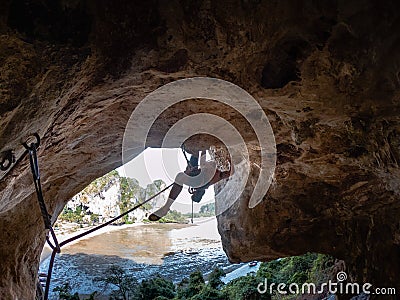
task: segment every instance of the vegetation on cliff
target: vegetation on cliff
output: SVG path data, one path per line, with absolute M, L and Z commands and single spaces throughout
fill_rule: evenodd
M 159 192 L 166 184 L 161 180 L 157 180 L 143 188 L 139 184 L 137 180 L 132 178 L 121 176 L 115 169 L 109 173 L 95 180 L 90 184 L 81 192 L 77 195 L 65 206 L 63 212 L 59 215 L 59 220 L 69 222 L 74 222 L 80 224 L 93 224 L 97 223 L 102 219 L 110 218 L 127 211 L 132 208 L 137 204 L 142 202 Z M 123 217 L 121 221 L 127 224 L 135 222 L 137 218 L 133 213 Z M 139 209 L 142 211 L 151 210 L 153 207 L 152 203 L 146 203 Z M 107 195 L 110 199 L 106 199 L 106 194 L 108 193 L 112 195 Z M 113 186 L 114 188 L 113 192 L 109 192 Z M 141 218 L 145 217 L 143 212 Z
M 157 180 L 143 188 L 139 184 L 137 180 L 132 178 L 121 176 L 115 169 L 107 174 L 95 180 L 79 193 L 65 207 L 59 217 L 60 222 L 76 223 L 82 225 L 92 225 L 98 223 L 102 220 L 113 217 L 126 211 L 132 208 L 137 204 L 143 202 L 157 193 L 166 186 L 162 180 Z M 188 218 L 192 217 L 192 213 L 183 214 L 175 210 L 171 210 L 167 215 L 159 220 L 160 223 L 188 223 Z M 145 211 L 149 211 L 153 209 L 154 203 L 158 201 L 153 201 L 144 205 L 139 209 L 143 212 L 138 220 L 133 213 L 125 216 L 121 220 L 122 223 L 129 224 L 138 221 L 148 221 L 145 217 Z M 200 211 L 193 214 L 193 218 L 215 216 L 215 203 L 213 202 L 201 206 Z M 99 206 L 105 206 L 106 204 L 99 204 L 97 208 L 93 203 L 95 198 L 99 198 L 101 202 L 106 202 L 105 195 L 112 187 L 116 187 L 115 194 L 115 201 L 108 204 L 107 209 L 100 209 Z

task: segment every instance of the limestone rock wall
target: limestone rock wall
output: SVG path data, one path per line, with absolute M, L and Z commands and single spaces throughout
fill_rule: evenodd
M 121 164 L 121 142 L 126 123 L 133 109 L 147 94 L 163 84 L 185 77 L 206 76 L 221 78 L 239 85 L 255 97 L 269 118 L 276 137 L 278 160 L 274 182 L 263 202 L 252 210 L 247 208 L 248 197 L 258 173 L 254 166 L 243 197 L 217 219 L 225 251 L 233 261 L 265 260 L 312 251 L 328 253 L 345 260 L 354 278 L 382 285 L 398 285 L 400 268 L 399 255 L 400 229 L 399 216 L 399 74 L 400 70 L 399 31 L 399 4 L 395 1 L 201 1 L 71 1 L 7 0 L 2 2 L 0 12 L 0 153 L 12 149 L 19 158 L 23 150 L 19 143 L 36 131 L 43 138 L 39 154 L 45 197 L 54 221 L 67 200 L 93 180 Z M 5 299 L 31 299 L 34 293 L 39 254 L 44 242 L 44 231 L 34 193 L 28 162 L 24 158 L 0 182 L 0 275 L 0 298 Z M 232 122 L 242 133 L 249 145 L 255 142 L 246 123 L 236 112 L 211 102 L 196 100 L 173 106 L 159 117 L 147 141 L 148 146 L 159 146 L 163 135 L 172 124 L 189 113 L 204 112 L 215 113 Z M 204 137 L 190 141 L 188 147 L 193 151 L 216 143 L 211 138 Z M 251 150 L 251 161 L 257 162 L 257 150 Z

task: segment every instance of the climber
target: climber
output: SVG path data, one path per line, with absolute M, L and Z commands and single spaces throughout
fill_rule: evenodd
M 192 155 L 184 172 L 178 173 L 167 200 L 166 204 L 151 214 L 148 219 L 155 222 L 167 214 L 171 206 L 182 190 L 184 184 L 190 187 L 189 190 L 192 195 L 191 197 L 193 202 L 199 203 L 204 195 L 207 188 L 223 179 L 229 178 L 233 173 L 233 164 L 228 162 L 229 170 L 226 168 L 219 168 L 215 161 L 206 161 L 206 152 L 204 151 L 200 157 L 200 169 L 198 165 L 198 157 Z

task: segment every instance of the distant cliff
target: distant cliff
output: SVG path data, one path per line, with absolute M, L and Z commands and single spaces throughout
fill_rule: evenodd
M 97 179 L 76 195 L 68 202 L 59 218 L 60 220 L 81 223 L 94 223 L 106 221 L 128 210 L 138 203 L 142 202 L 155 194 L 160 190 L 165 187 L 165 183 L 161 180 L 157 180 L 150 184 L 145 188 L 141 187 L 136 179 L 121 176 L 115 170 Z M 129 223 L 142 220 L 146 217 L 147 211 L 165 202 L 165 195 L 160 195 L 152 201 L 121 219 L 121 222 Z

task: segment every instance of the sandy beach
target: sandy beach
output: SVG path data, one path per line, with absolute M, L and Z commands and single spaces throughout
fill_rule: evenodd
M 110 232 L 127 228 L 146 225 L 147 223 L 138 222 L 138 223 L 129 224 L 115 225 L 109 225 L 102 228 L 83 237 L 64 246 L 61 250 L 69 247 L 73 245 L 82 240 L 88 239 L 101 234 Z M 55 232 L 59 243 L 60 243 L 70 238 L 87 231 L 97 226 L 88 226 L 77 230 L 71 233 L 66 233 L 68 234 L 62 233 L 58 234 L 56 230 Z M 46 242 L 41 254 L 40 263 L 41 263 L 50 256 L 52 251 Z
M 67 249 L 78 242 L 83 240 L 88 239 L 101 234 L 133 227 L 150 225 L 154 223 L 151 223 L 138 222 L 131 224 L 113 225 L 109 225 L 89 234 L 62 247 L 61 253 L 63 249 Z M 59 243 L 60 243 L 70 238 L 82 233 L 90 230 L 99 225 L 92 226 L 88 225 L 88 227 L 80 228 L 72 232 L 66 233 L 61 233 L 56 230 L 55 231 Z M 42 251 L 40 259 L 40 264 L 50 256 L 52 251 L 48 244 L 46 243 Z M 184 227 L 196 225 L 200 225 L 200 224 L 209 220 L 214 217 L 205 217 L 203 218 L 199 218 L 195 219 L 193 224 L 190 223 L 186 224 L 180 224 Z

